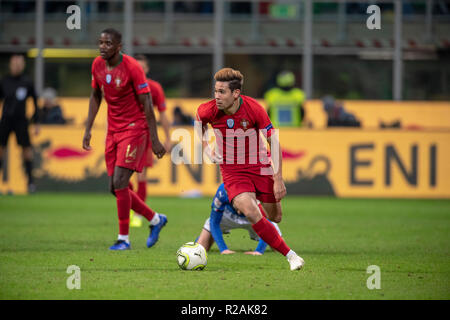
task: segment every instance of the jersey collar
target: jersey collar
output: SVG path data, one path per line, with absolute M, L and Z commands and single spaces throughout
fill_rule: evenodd
M 105 62 L 108 72 L 109 71 L 113 70 L 115 68 L 120 65 L 123 60 L 123 55 L 120 51 L 119 54 L 119 59 L 118 63 L 114 66 L 110 67 L 106 61 Z

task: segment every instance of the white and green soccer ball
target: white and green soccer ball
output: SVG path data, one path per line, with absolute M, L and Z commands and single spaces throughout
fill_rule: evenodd
M 177 261 L 180 268 L 184 270 L 202 270 L 206 267 L 207 263 L 207 253 L 204 247 L 197 243 L 192 242 L 188 242 L 180 247 L 177 252 Z

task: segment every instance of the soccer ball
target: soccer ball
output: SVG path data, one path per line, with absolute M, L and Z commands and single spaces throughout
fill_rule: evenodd
M 177 252 L 177 261 L 180 268 L 184 270 L 202 270 L 206 267 L 207 263 L 207 253 L 204 247 L 197 243 L 192 242 L 188 242 L 180 247 Z

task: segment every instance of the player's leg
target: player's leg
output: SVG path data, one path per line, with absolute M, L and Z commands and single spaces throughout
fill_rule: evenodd
M 28 192 L 31 193 L 35 192 L 36 188 L 34 183 L 33 170 L 33 151 L 28 130 L 28 123 L 26 119 L 18 120 L 15 124 L 15 131 L 18 144 L 22 146 L 22 156 L 26 175 L 28 180 L 27 183 L 28 188 Z
M 146 169 L 145 165 L 141 172 L 137 172 L 137 192 L 136 192 L 140 199 L 145 203 L 146 201 Z M 143 216 L 133 210 L 130 213 L 130 227 L 141 227 L 143 218 Z
M 145 165 L 144 168 L 143 167 L 142 172 L 138 172 L 137 175 L 137 181 L 138 185 L 137 192 L 138 195 L 145 203 L 147 195 L 146 186 L 146 178 L 147 168 Z
M 4 150 L 4 148 L 1 144 L 0 147 L 0 172 L 2 171 L 3 167 Z
M 258 208 L 264 214 L 270 219 L 274 222 L 280 222 L 282 215 L 281 205 L 280 201 L 277 201 L 273 192 L 273 178 L 270 176 L 264 176 L 256 176 L 254 179 L 257 191 L 257 198 L 261 203 Z M 291 270 L 300 270 L 304 264 L 304 260 L 293 251 L 290 249 L 285 255 L 287 258 L 290 265 Z M 281 234 L 277 228 L 272 224 L 273 228 L 277 230 L 280 239 L 284 242 L 284 240 L 281 236 Z M 270 243 L 266 241 L 272 248 L 276 249 Z
M 5 119 L 1 119 L 0 122 L 0 170 L 1 172 L 3 168 L 3 164 L 4 156 L 8 140 L 11 130 L 11 125 L 10 121 L 6 121 Z
M 233 198 L 233 204 L 241 213 L 242 211 L 252 225 L 253 229 L 258 235 L 262 239 L 273 248 L 278 251 L 285 256 L 289 253 L 290 249 L 286 244 L 282 238 L 280 237 L 278 232 L 271 222 L 267 220 L 257 204 L 256 197 L 254 193 L 245 192 L 238 195 Z
M 267 215 L 268 219 L 276 223 L 277 223 L 281 222 L 282 216 L 282 211 L 281 202 L 276 202 L 271 203 L 265 202 L 261 203 L 262 207 L 263 205 L 264 210 Z
M 303 260 L 293 251 L 289 248 L 272 223 L 264 217 L 261 209 L 256 202 L 256 195 L 253 193 L 242 193 L 233 198 L 233 204 L 237 209 L 245 214 L 247 218 L 252 224 L 252 228 L 258 235 L 262 239 L 275 250 L 286 256 L 290 264 L 292 270 L 299 270 L 304 264 Z
M 110 178 L 110 189 L 116 197 L 117 210 L 118 214 L 119 226 L 119 230 L 118 241 L 114 245 L 109 248 L 112 250 L 124 250 L 130 248 L 129 235 L 129 214 L 131 206 L 131 201 L 130 190 L 128 186 L 129 180 L 134 171 L 127 168 L 116 166 L 113 174 Z
M 148 130 L 144 130 L 136 133 L 132 132 L 132 134 L 128 133 L 123 137 L 119 137 L 120 141 L 118 145 L 116 165 L 122 167 L 128 168 L 134 171 L 140 172 L 143 170 L 146 160 L 144 156 L 147 145 L 148 137 Z M 135 192 L 129 189 L 129 181 L 127 181 L 127 186 L 131 199 L 131 209 L 143 216 L 150 222 L 150 234 L 147 240 L 147 247 L 151 247 L 158 241 L 160 232 L 167 223 L 168 220 L 165 214 L 158 214 L 146 205 Z

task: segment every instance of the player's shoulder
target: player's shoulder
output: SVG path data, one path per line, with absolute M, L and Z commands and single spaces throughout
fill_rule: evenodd
M 137 67 L 141 68 L 141 67 L 137 60 L 133 57 L 126 54 L 122 54 L 122 61 L 126 67 Z
M 249 109 L 252 113 L 256 113 L 257 114 L 261 112 L 265 112 L 265 108 L 255 99 L 251 97 L 247 96 L 241 95 L 241 97 L 243 100 L 244 104 L 248 110 Z
M 197 112 L 198 116 L 202 118 L 204 117 L 208 117 L 208 118 L 212 116 L 216 113 L 217 110 L 216 103 L 215 99 L 213 99 L 209 101 L 201 104 L 200 105 L 197 110 Z
M 99 65 L 101 61 L 102 61 L 104 60 L 100 57 L 102 56 L 97 56 L 94 60 L 93 59 L 92 66 L 95 67 Z

